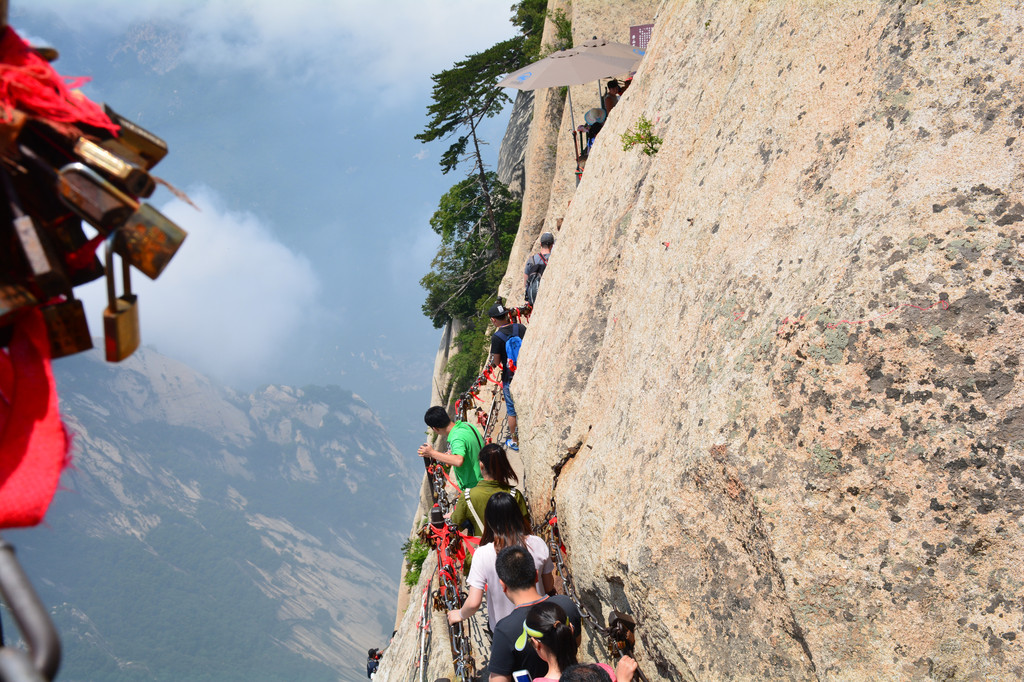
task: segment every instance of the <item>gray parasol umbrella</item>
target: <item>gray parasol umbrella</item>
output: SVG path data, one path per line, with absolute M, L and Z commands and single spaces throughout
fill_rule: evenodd
M 575 47 L 559 51 L 512 73 L 499 83 L 499 87 L 510 87 L 523 90 L 584 84 L 606 77 L 632 71 L 643 57 L 644 50 L 620 43 L 594 39 Z
M 598 80 L 602 78 L 633 71 L 644 55 L 644 50 L 624 44 L 594 38 L 575 47 L 559 51 L 512 73 L 499 83 L 499 87 L 509 87 L 523 90 L 578 85 Z M 575 126 L 570 93 L 569 98 L 570 112 Z

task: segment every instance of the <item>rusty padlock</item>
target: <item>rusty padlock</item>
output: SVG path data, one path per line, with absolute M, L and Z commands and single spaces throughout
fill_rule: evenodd
M 31 215 L 35 224 L 47 237 L 47 241 L 53 248 L 72 286 L 78 286 L 102 277 L 104 270 L 101 260 L 97 258 L 81 225 L 81 221 L 76 213 L 67 209 L 62 201 L 58 200 L 56 184 L 57 172 L 40 159 L 23 155 L 24 165 L 23 172 L 12 173 L 12 180 L 17 194 L 27 213 Z
M 618 611 L 612 611 L 610 615 L 609 636 L 611 643 L 613 655 L 616 651 L 626 654 L 631 654 L 635 646 L 635 637 L 636 621 L 632 616 Z
M 125 195 L 104 179 L 95 171 L 81 163 L 72 163 L 62 168 L 57 175 L 57 185 L 58 195 L 65 204 L 104 235 L 109 234 L 123 225 L 135 210 L 132 204 L 124 200 Z
M 131 213 L 118 223 L 96 224 L 84 212 L 82 216 L 103 232 L 117 229 L 122 234 L 116 246 L 116 252 L 127 259 L 130 264 L 152 279 L 157 278 L 180 247 L 187 233 L 149 204 L 141 204 L 106 181 L 90 168 L 78 162 L 61 168 L 59 175 L 71 184 L 86 184 L 96 188 L 108 197 L 128 207 Z
M 67 299 L 59 303 L 42 306 L 40 310 L 47 327 L 51 351 L 51 358 L 60 358 L 94 348 L 82 302 L 69 295 Z
M 37 305 L 38 301 L 34 295 L 25 287 L 19 284 L 13 284 L 0 282 L 0 324 L 5 324 L 10 321 L 9 316 L 17 311 Z
M 124 293 L 121 297 L 116 296 L 113 266 L 114 251 L 112 243 L 121 233 L 116 230 L 106 241 L 106 269 L 108 305 L 103 314 L 106 358 L 107 362 L 118 362 L 130 356 L 140 345 L 140 332 L 137 296 L 131 293 L 130 276 L 130 268 L 126 259 L 122 258 L 122 275 L 124 283 Z

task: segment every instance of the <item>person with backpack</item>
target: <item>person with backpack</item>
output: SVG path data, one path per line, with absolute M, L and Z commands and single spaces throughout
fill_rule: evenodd
M 482 479 L 476 486 L 459 496 L 450 520 L 459 528 L 467 527 L 473 536 L 481 537 L 484 530 L 483 518 L 488 501 L 495 493 L 502 492 L 512 494 L 522 513 L 525 528 L 531 528 L 525 499 L 520 491 L 513 487 L 513 482 L 518 483 L 518 476 L 513 469 L 502 446 L 495 443 L 488 443 L 479 451 L 480 470 Z
M 448 452 L 443 453 L 426 444 L 418 447 L 418 453 L 421 457 L 430 458 L 452 467 L 459 486 L 464 491 L 474 487 L 480 480 L 479 453 L 484 444 L 479 431 L 472 425 L 466 422 L 452 422 L 445 408 L 440 406 L 433 406 L 425 412 L 424 421 L 437 435 L 445 437 L 449 446 Z
M 508 311 L 500 302 L 490 308 L 488 314 L 496 329 L 491 339 L 490 360 L 489 367 L 502 366 L 501 379 L 510 437 L 505 442 L 506 447 L 518 451 L 518 441 L 516 411 L 510 389 L 510 385 L 515 372 L 522 340 L 525 335 L 526 327 L 520 323 L 511 323 Z
M 555 241 L 553 234 L 545 231 L 540 238 L 540 251 L 528 258 L 524 270 L 525 301 L 534 306 L 541 277 L 548 264 L 552 248 Z
M 379 664 L 382 653 L 378 649 L 374 648 L 368 651 L 367 664 L 367 677 L 370 679 L 374 679 L 375 675 L 379 668 Z

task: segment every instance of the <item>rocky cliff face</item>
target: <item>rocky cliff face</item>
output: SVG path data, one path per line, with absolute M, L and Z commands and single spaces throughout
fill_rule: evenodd
M 575 579 L 600 619 L 614 607 L 637 617 L 641 668 L 653 679 L 1019 679 L 1024 672 L 1021 637 L 1024 392 L 1019 358 L 1024 329 L 1024 188 L 1022 43 L 1024 11 L 1020 3 L 667 3 L 661 6 L 648 52 L 633 85 L 610 116 L 576 190 L 571 138 L 536 112 L 530 140 L 558 138 L 557 157 L 534 174 L 529 152 L 523 223 L 503 293 L 518 302 L 517 272 L 543 225 L 565 218 L 523 349 L 515 386 L 528 493 L 533 501 L 555 497 Z M 620 135 L 643 114 L 665 142 L 653 158 L 622 149 Z M 604 4 L 577 0 L 572 6 L 577 41 L 591 36 L 580 17 L 598 17 Z M 547 201 L 542 219 L 530 206 Z
M 1024 396 L 1019 353 L 1024 332 L 1022 118 L 1021 39 L 1024 16 L 1020 5 L 668 3 L 662 8 L 647 56 L 632 87 L 612 112 L 568 211 L 531 325 L 516 382 L 529 494 L 546 500 L 554 484 L 551 465 L 570 456 L 554 490 L 574 569 L 595 608 L 630 610 L 641 623 L 640 656 L 647 673 L 669 679 L 784 678 L 1018 679 L 1023 671 L 1020 567 Z M 654 158 L 622 150 L 618 137 L 643 114 L 666 143 Z M 559 173 L 570 166 L 560 148 Z

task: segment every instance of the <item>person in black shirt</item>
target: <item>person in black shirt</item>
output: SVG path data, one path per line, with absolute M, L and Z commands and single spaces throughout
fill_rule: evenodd
M 533 557 L 526 549 L 518 545 L 503 548 L 497 555 L 496 570 L 503 590 L 516 607 L 510 614 L 498 622 L 495 628 L 489 664 L 489 682 L 511 682 L 512 671 L 527 669 L 533 679 L 541 677 L 548 671 L 548 664 L 538 655 L 533 646 L 526 646 L 517 651 L 517 640 L 524 636 L 524 623 L 531 605 L 548 601 L 559 605 L 566 614 L 578 641 L 582 630 L 581 614 L 571 599 L 564 595 L 542 596 L 536 589 L 537 573 Z

